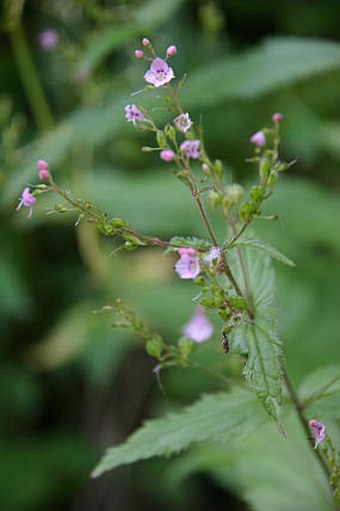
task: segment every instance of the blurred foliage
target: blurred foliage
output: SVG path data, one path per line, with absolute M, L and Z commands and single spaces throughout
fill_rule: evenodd
M 182 99 L 197 124 L 202 118 L 209 153 L 224 160 L 231 174 L 249 186 L 253 170 L 245 160 L 249 153 L 248 136 L 263 126 L 274 111 L 283 111 L 283 151 L 286 159 L 298 160 L 281 182 L 267 209 L 281 216 L 278 224 L 257 221 L 250 239 L 261 237 L 295 262 L 295 269 L 277 263 L 277 299 L 288 367 L 305 400 L 338 370 L 330 367 L 340 360 L 339 287 L 340 240 L 339 236 L 340 90 L 340 25 L 337 3 L 332 0 L 261 2 L 257 0 L 208 1 L 112 0 L 4 1 L 1 7 L 0 95 L 0 292 L 1 375 L 0 408 L 1 481 L 0 504 L 1 511 L 152 509 L 223 509 L 271 511 L 331 510 L 323 482 L 292 417 L 288 427 L 288 440 L 283 439 L 272 426 L 265 426 L 242 441 L 226 438 L 218 445 L 194 445 L 185 453 L 165 461 L 156 459 L 111 473 L 98 482 L 89 480 L 90 469 L 105 447 L 121 442 L 146 419 L 168 412 L 179 414 L 180 404 L 192 405 L 201 393 L 222 389 L 219 381 L 197 369 L 176 369 L 161 374 L 162 394 L 152 373 L 153 361 L 144 354 L 136 337 L 110 328 L 110 319 L 91 312 L 121 296 L 169 340 L 177 336 L 194 309 L 195 287 L 177 280 L 172 271 L 173 260 L 156 250 L 144 249 L 123 256 L 110 241 L 99 238 L 89 229 L 74 230 L 72 216 L 46 216 L 49 198 L 44 196 L 32 219 L 13 213 L 25 182 L 36 183 L 36 160 L 47 159 L 59 181 L 79 195 L 92 199 L 108 213 L 123 216 L 143 232 L 170 239 L 174 234 L 204 237 L 197 213 L 182 184 L 176 182 L 154 154 L 139 151 L 149 140 L 124 122 L 124 107 L 143 86 L 143 64 L 134 61 L 133 52 L 144 34 L 163 48 L 174 42 L 180 50 L 174 61 L 177 77 L 187 76 Z M 231 376 L 237 361 L 227 361 L 220 347 L 220 324 L 214 318 L 217 335 L 196 354 L 199 363 Z M 338 418 L 339 385 L 334 383 L 326 397 L 310 404 L 310 414 L 319 413 L 331 430 Z M 38 35 L 48 27 L 59 32 L 59 44 L 50 52 L 42 50 Z M 157 97 L 140 92 L 143 101 L 153 105 Z M 164 120 L 165 109 L 154 113 Z M 216 228 L 225 233 L 218 219 Z

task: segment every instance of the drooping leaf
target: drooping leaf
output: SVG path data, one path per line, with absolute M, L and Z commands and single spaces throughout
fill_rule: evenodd
M 233 245 L 233 247 L 240 246 L 249 246 L 255 248 L 264 252 L 272 258 L 277 260 L 288 266 L 294 267 L 295 263 L 281 252 L 269 244 L 260 240 L 254 239 L 238 239 Z
M 281 37 L 268 39 L 254 49 L 248 51 L 241 55 L 221 59 L 191 74 L 189 83 L 183 92 L 183 104 L 193 106 L 199 103 L 201 107 L 215 105 L 224 100 L 255 98 L 270 92 L 280 87 L 290 85 L 305 78 L 340 68 L 340 44 L 332 42 L 294 37 Z
M 252 249 L 243 251 L 243 261 L 245 270 L 248 276 L 248 284 L 251 291 L 254 316 L 254 320 L 240 324 L 232 331 L 230 344 L 231 350 L 247 355 L 247 361 L 244 367 L 243 373 L 250 386 L 257 394 L 267 411 L 273 418 L 278 419 L 282 397 L 282 386 L 281 363 L 283 356 L 282 344 L 279 338 L 274 303 L 274 271 L 271 265 L 271 259 L 267 256 L 261 256 Z M 244 278 L 241 267 L 237 265 L 235 270 L 239 283 Z M 236 258 L 233 265 L 237 264 Z M 244 285 L 244 293 L 247 291 Z
M 247 391 L 236 387 L 231 393 L 221 393 L 204 396 L 201 400 L 189 407 L 179 412 L 160 419 L 149 421 L 123 444 L 108 450 L 93 472 L 93 478 L 120 465 L 131 463 L 139 460 L 178 452 L 188 447 L 191 443 L 224 438 L 234 435 L 240 438 L 256 428 L 265 421 L 265 417 L 254 396 Z

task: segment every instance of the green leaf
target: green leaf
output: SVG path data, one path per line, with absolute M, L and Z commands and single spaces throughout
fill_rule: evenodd
M 315 416 L 330 419 L 340 418 L 340 411 L 339 407 L 340 397 L 340 366 L 330 366 L 319 368 L 305 378 L 299 389 L 299 395 L 306 407 L 307 412 L 310 417 Z
M 202 107 L 219 104 L 224 100 L 246 99 L 259 97 L 280 87 L 294 84 L 298 81 L 306 78 L 340 68 L 340 44 L 333 42 L 292 37 L 269 38 L 256 48 L 239 55 L 222 59 L 192 73 L 188 85 L 184 90 L 182 98 L 184 104 L 191 106 L 198 104 Z
M 238 438 L 247 434 L 256 428 L 265 421 L 265 416 L 251 393 L 237 387 L 229 393 L 222 393 L 207 395 L 193 405 L 175 414 L 171 414 L 164 418 L 149 421 L 123 444 L 108 450 L 93 472 L 93 478 L 120 465 L 131 463 L 140 460 L 162 455 L 170 455 L 188 447 L 192 443 L 219 439 L 236 435 Z
M 256 393 L 267 411 L 273 418 L 278 419 L 282 402 L 282 384 L 281 363 L 283 356 L 282 343 L 279 339 L 274 304 L 274 271 L 271 265 L 271 259 L 267 256 L 260 256 L 251 249 L 243 251 L 243 261 L 248 277 L 252 298 L 254 313 L 254 321 L 240 324 L 230 334 L 231 339 L 230 346 L 232 351 L 247 354 L 247 361 L 244 367 L 243 373 L 250 386 Z M 237 281 L 242 282 L 243 275 L 238 265 L 235 270 Z
M 232 248 L 238 246 L 249 246 L 261 250 L 266 253 L 271 257 L 279 261 L 288 266 L 294 267 L 295 263 L 281 252 L 269 244 L 257 239 L 240 239 L 233 243 Z

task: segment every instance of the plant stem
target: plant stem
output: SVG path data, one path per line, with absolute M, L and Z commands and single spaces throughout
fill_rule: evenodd
M 286 387 L 296 412 L 308 440 L 308 444 L 311 446 L 309 439 L 310 437 L 310 432 L 309 428 L 308 423 L 303 414 L 303 410 L 304 406 L 300 401 L 296 391 L 292 382 L 289 376 L 286 367 L 282 362 L 281 368 Z M 322 455 L 318 449 L 312 449 L 313 453 L 317 458 L 328 480 L 331 475 L 331 471 Z M 331 483 L 333 491 L 335 489 Z

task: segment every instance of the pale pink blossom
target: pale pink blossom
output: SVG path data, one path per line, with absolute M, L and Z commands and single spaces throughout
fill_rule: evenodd
M 158 57 L 152 61 L 152 62 L 149 70 L 145 73 L 144 78 L 147 82 L 155 86 L 156 87 L 160 87 L 170 82 L 174 77 L 174 73 L 172 68 L 168 65 L 166 61 Z
M 144 54 L 145 53 L 141 50 L 138 49 L 134 51 L 136 58 L 141 59 L 143 58 Z
M 200 148 L 200 141 L 198 140 L 185 140 L 180 146 L 180 148 L 183 152 L 185 156 L 189 158 L 196 159 L 200 157 L 199 146 Z
M 175 54 L 176 56 L 177 51 L 177 47 L 174 45 L 172 45 L 167 48 L 167 55 L 170 57 L 174 56 Z
M 170 150 L 162 150 L 160 153 L 160 157 L 163 161 L 170 162 L 174 160 L 175 156 L 175 155 L 174 151 Z
M 206 316 L 203 308 L 199 307 L 194 315 L 184 327 L 183 330 L 184 335 L 198 343 L 200 343 L 210 338 L 213 333 L 213 327 L 212 325 Z
M 127 105 L 125 108 L 125 117 L 127 121 L 127 122 L 131 122 L 136 126 L 137 121 L 140 122 L 146 121 L 146 119 L 144 115 L 140 109 L 135 105 Z
M 28 217 L 29 216 L 30 218 L 32 215 L 32 210 L 33 206 L 37 203 L 36 199 L 30 191 L 29 187 L 25 187 L 23 191 L 20 199 L 19 204 L 16 209 L 17 210 L 21 209 L 22 206 L 30 208 Z
M 181 279 L 195 279 L 200 272 L 200 265 L 198 259 L 192 255 L 189 255 L 187 251 L 183 253 L 183 249 L 179 249 L 180 257 L 177 262 L 175 266 L 175 270 Z
M 204 259 L 209 265 L 213 265 L 214 261 L 218 263 L 220 260 L 222 252 L 220 247 L 215 247 L 217 246 L 213 247 L 212 247 L 209 252 L 204 258 Z
M 316 449 L 321 442 L 326 438 L 325 432 L 326 428 L 324 424 L 318 422 L 314 419 L 309 420 L 309 426 L 311 430 L 315 440 L 315 444 L 314 449 Z
M 262 147 L 266 145 L 266 138 L 265 134 L 261 131 L 254 133 L 250 138 L 250 142 L 260 147 Z
M 174 122 L 179 131 L 186 133 L 191 127 L 193 123 L 190 118 L 188 113 L 182 113 L 174 119 Z

